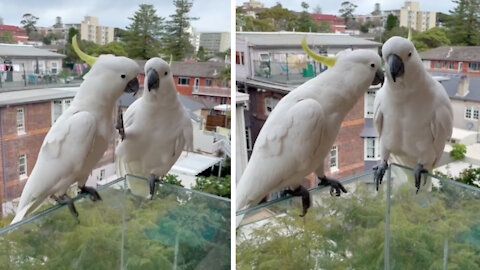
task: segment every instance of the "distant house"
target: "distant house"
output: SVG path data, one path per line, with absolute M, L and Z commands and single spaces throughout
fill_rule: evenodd
M 41 49 L 26 45 L 6 44 L 0 44 L 0 59 L 2 60 L 0 63 L 0 71 L 2 74 L 2 81 L 23 81 L 26 75 L 28 80 L 39 80 L 38 76 L 49 75 L 58 75 L 62 68 L 62 64 L 63 60 L 66 56 L 62 54 L 52 52 L 48 50 Z
M 23 43 L 29 40 L 25 29 L 16 26 L 8 25 L 1 25 L 0 23 L 0 34 L 8 33 L 12 33 L 13 39 L 15 42 L 19 43 Z
M 340 17 L 334 15 L 322 14 L 312 14 L 311 17 L 316 21 L 318 25 L 320 25 L 324 23 L 328 23 L 330 26 L 331 31 L 337 33 L 342 33 L 345 31 L 346 27 L 344 19 Z
M 422 58 L 425 68 L 432 72 L 441 73 L 459 73 L 471 75 L 480 75 L 480 46 L 443 46 L 419 53 L 421 58 Z

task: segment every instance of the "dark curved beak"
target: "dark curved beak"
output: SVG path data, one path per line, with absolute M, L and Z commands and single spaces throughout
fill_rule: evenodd
M 127 84 L 125 89 L 124 92 L 129 93 L 134 93 L 134 95 L 138 92 L 139 88 L 139 82 L 137 78 L 135 77 L 134 79 L 130 80 Z
M 371 85 L 375 85 L 380 84 L 383 86 L 384 80 L 384 75 L 383 71 L 379 68 L 375 74 L 374 80 L 373 81 Z
M 395 54 L 390 54 L 387 58 L 388 65 L 390 69 L 390 73 L 394 82 L 396 82 L 396 78 L 402 76 L 404 73 L 404 66 L 403 62 L 401 58 Z
M 150 68 L 147 72 L 147 85 L 149 93 L 152 89 L 157 89 L 159 86 L 159 76 L 155 69 Z

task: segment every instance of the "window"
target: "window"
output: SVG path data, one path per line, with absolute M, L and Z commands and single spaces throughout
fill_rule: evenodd
M 265 98 L 265 115 L 269 115 L 273 110 L 278 103 L 279 101 L 280 100 L 275 98 L 269 97 L 267 98 Z
M 469 70 L 474 71 L 479 71 L 480 69 L 480 63 L 472 62 L 470 62 L 469 65 Z
M 455 62 L 451 61 L 449 63 L 449 69 L 454 69 L 454 63 Z
M 205 86 L 207 87 L 211 87 L 212 85 L 212 79 L 206 79 L 205 82 Z
M 178 85 L 189 85 L 190 83 L 190 78 L 186 77 L 179 77 L 178 80 Z
M 334 146 L 331 148 L 330 157 L 330 169 L 331 171 L 335 171 L 338 170 L 338 146 Z
M 105 179 L 105 169 L 101 169 L 100 171 L 100 175 L 99 180 L 101 180 Z
M 466 119 L 477 120 L 479 119 L 479 108 L 477 107 L 466 107 L 465 110 L 465 117 Z
M 22 107 L 16 109 L 17 113 L 17 134 L 20 135 L 25 134 L 25 125 L 24 108 Z
M 198 88 L 200 83 L 200 79 L 199 78 L 195 78 L 195 85 L 194 83 L 195 88 Z
M 220 103 L 221 104 L 227 104 L 227 98 L 226 97 L 222 97 Z
M 52 124 L 58 120 L 58 119 L 65 110 L 69 107 L 70 107 L 72 99 L 66 99 L 62 100 L 54 100 L 52 103 Z
M 374 107 L 375 91 L 371 90 L 368 90 L 365 95 L 365 113 L 364 117 L 367 118 L 373 118 L 374 111 Z
M 364 140 L 365 148 L 364 153 L 365 151 L 365 160 L 377 160 L 380 158 L 379 143 L 379 142 L 378 138 L 375 138 L 371 137 L 369 138 L 365 138 Z
M 23 180 L 27 178 L 27 158 L 25 154 L 21 155 L 20 155 L 18 159 L 19 161 L 18 170 L 19 168 L 19 177 L 22 181 Z
M 440 61 L 434 61 L 434 65 L 435 63 L 434 67 L 435 69 L 439 69 L 440 67 Z
M 226 82 L 222 82 L 221 87 L 224 88 L 228 88 L 228 82 L 224 81 Z
M 244 65 L 244 53 L 242 52 L 238 52 L 237 50 L 236 55 L 236 64 L 239 65 Z

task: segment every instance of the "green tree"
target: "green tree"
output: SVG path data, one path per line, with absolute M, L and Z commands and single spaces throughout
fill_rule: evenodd
M 318 32 L 326 33 L 333 32 L 331 28 L 331 26 L 329 22 L 328 22 L 325 21 L 321 23 L 318 28 Z
M 480 0 L 451 0 L 456 4 L 457 4 L 453 11 L 450 11 L 451 15 L 449 20 L 447 21 L 447 25 L 449 29 L 449 37 L 454 45 L 464 45 L 471 46 L 480 45 Z
M 39 18 L 29 13 L 25 13 L 22 18 L 21 22 L 20 23 L 26 31 L 28 36 L 30 36 L 32 33 L 37 31 L 36 26 L 34 25 L 36 25 Z
M 162 34 L 164 18 L 157 16 L 156 11 L 153 5 L 141 4 L 136 12 L 135 12 L 133 17 L 129 18 L 132 22 L 127 28 L 128 33 L 125 37 L 125 41 L 128 55 L 131 58 L 149 59 L 158 55 L 160 49 L 158 40 Z
M 394 28 L 399 26 L 399 22 L 398 17 L 392 14 L 389 14 L 387 18 L 386 26 L 385 29 L 386 31 L 390 31 Z
M 214 176 L 204 177 L 198 177 L 196 180 L 196 185 L 192 189 L 212 194 L 223 197 L 230 198 L 231 194 L 231 178 L 229 174 L 225 177 L 221 177 L 219 178 Z
M 96 49 L 95 53 L 96 55 L 107 54 L 112 54 L 118 56 L 127 56 L 127 54 L 124 43 L 119 42 L 110 42 L 110 43 L 100 46 Z
M 199 19 L 188 15 L 194 3 L 187 0 L 174 0 L 173 2 L 176 8 L 176 12 L 174 14 L 170 15 L 170 19 L 167 23 L 166 31 L 166 35 L 164 39 L 166 46 L 164 51 L 166 55 L 172 55 L 174 61 L 184 60 L 186 57 L 191 56 L 194 50 L 193 46 L 190 42 L 190 35 L 188 31 L 190 27 L 190 21 L 195 20 Z
M 345 1 L 341 3 L 341 7 L 339 10 L 340 15 L 343 19 L 344 17 L 345 24 L 349 24 L 348 23 L 353 17 L 353 13 L 357 7 L 358 6 L 348 1 Z
M 450 156 L 455 160 L 463 160 L 465 157 L 466 152 L 467 154 L 467 149 L 465 145 L 464 144 L 456 143 L 453 146 L 453 148 L 450 153 Z
M 67 43 L 70 44 L 72 43 L 72 40 L 75 35 L 77 35 L 78 38 L 79 36 L 79 30 L 72 27 L 71 27 L 68 32 L 68 36 Z
M 432 28 L 428 30 L 417 34 L 413 36 L 413 41 L 417 50 L 418 51 L 422 51 L 442 46 L 450 45 L 451 43 L 447 35 L 447 30 L 440 28 Z
M 259 13 L 258 18 L 260 19 L 271 20 L 271 25 L 274 27 L 276 31 L 293 31 L 297 23 L 298 18 L 293 12 L 287 9 L 282 7 L 283 6 L 279 3 L 271 8 Z
M 385 41 L 389 39 L 390 37 L 395 36 L 399 36 L 407 38 L 408 34 L 408 28 L 404 27 L 394 27 L 389 31 L 385 31 L 382 36 L 382 40 Z M 413 29 L 412 32 L 412 33 L 416 33 Z
M 181 181 L 178 177 L 177 175 L 172 174 L 168 174 L 164 176 L 163 176 L 161 180 L 162 183 L 164 183 L 177 186 L 184 187 Z
M 306 2 L 302 2 L 301 5 L 303 9 L 303 10 L 298 19 L 296 31 L 305 32 L 317 32 L 318 30 L 318 25 L 308 12 L 309 5 Z
M 4 33 L 0 33 L 0 43 L 14 44 L 17 42 L 13 39 L 13 35 L 12 32 L 2 32 Z

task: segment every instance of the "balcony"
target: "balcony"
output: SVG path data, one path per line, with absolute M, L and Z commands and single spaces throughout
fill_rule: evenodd
M 12 72 L 0 71 L 0 91 L 7 90 L 15 90 L 32 88 L 47 88 L 51 87 L 74 86 L 79 86 L 82 80 L 71 76 L 65 76 L 61 77 L 60 74 L 53 73 L 45 74 L 36 74 L 34 70 L 24 71 L 14 71 Z
M 230 200 L 203 193 L 165 184 L 158 187 L 158 191 L 153 200 L 147 199 L 148 185 L 145 179 L 128 176 L 98 188 L 103 200 L 99 202 L 93 202 L 81 195 L 75 198 L 80 220 L 74 219 L 65 206 L 54 206 L 34 216 L 14 225 L 0 230 L 0 263 L 3 269 L 230 269 Z
M 230 88 L 215 87 L 195 86 L 192 91 L 193 94 L 196 95 L 208 96 L 223 97 L 230 97 Z
M 296 59 L 290 58 L 290 63 L 288 60 L 282 61 L 275 60 L 275 61 L 254 60 L 253 62 L 254 66 L 253 77 L 258 79 L 276 83 L 292 85 L 300 85 L 316 76 L 322 71 L 319 64 L 311 61 L 302 62 L 295 58 Z
M 385 176 L 379 192 L 375 191 L 372 172 L 343 181 L 349 193 L 340 197 L 331 197 L 328 188 L 317 188 L 310 191 L 312 198 L 312 206 L 305 218 L 300 218 L 301 208 L 301 199 L 291 197 L 283 198 L 263 204 L 237 214 L 246 214 L 237 232 L 237 269 L 409 269 L 480 269 L 480 190 L 460 183 L 432 176 L 432 187 L 422 186 L 417 195 L 411 177 L 413 170 L 393 164 Z

